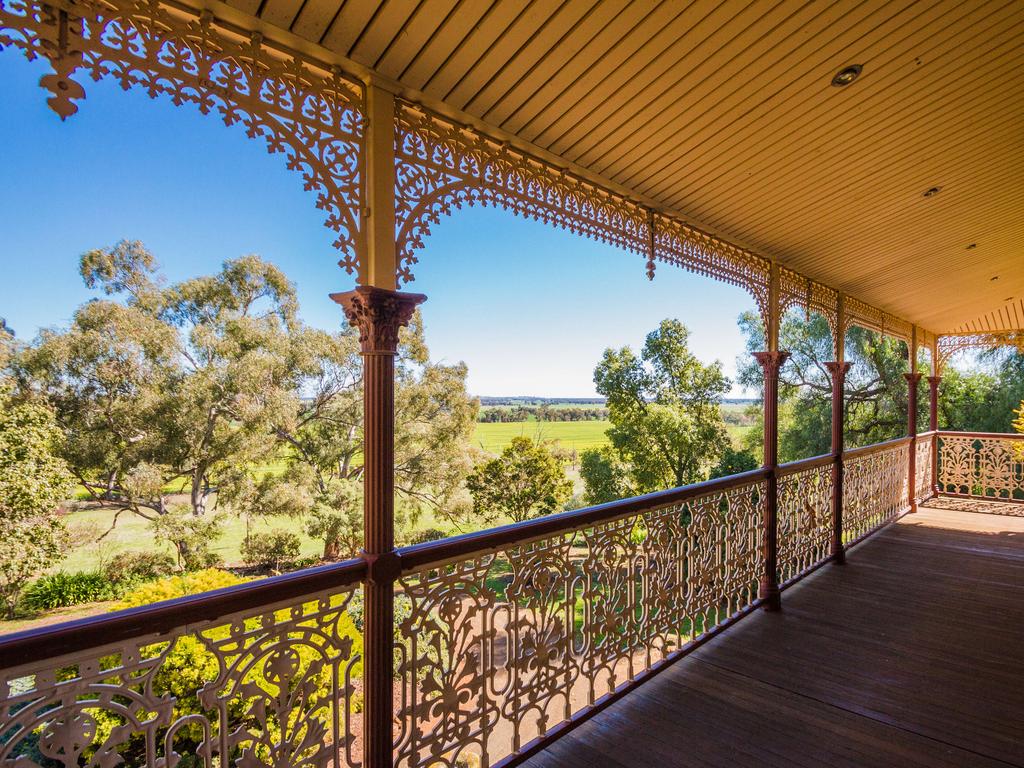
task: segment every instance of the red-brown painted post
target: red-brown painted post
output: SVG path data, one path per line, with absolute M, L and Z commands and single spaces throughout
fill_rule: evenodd
M 391 768 L 393 764 L 393 676 L 394 581 L 399 576 L 399 561 L 394 552 L 394 364 L 400 328 L 408 324 L 415 309 L 427 297 L 366 286 L 330 297 L 344 308 L 349 322 L 359 333 L 364 366 L 364 550 L 362 554 L 367 563 L 367 580 L 364 586 L 364 763 L 365 768 Z
M 840 564 L 845 563 L 845 549 L 843 543 L 843 476 L 842 457 L 844 446 L 844 390 L 845 378 L 851 366 L 849 362 L 826 362 L 825 365 L 831 374 L 832 386 L 831 452 L 833 460 L 832 471 L 832 529 L 830 553 L 835 563 Z
M 764 529 L 763 538 L 763 571 L 758 595 L 765 601 L 764 605 L 767 610 L 778 610 L 781 606 L 780 593 L 778 583 L 778 482 L 777 478 L 778 458 L 778 395 L 779 371 L 791 353 L 776 350 L 754 353 L 754 357 L 762 367 L 764 375 L 764 437 L 763 442 L 764 466 L 771 471 L 767 479 Z
M 941 379 L 939 375 L 928 376 L 930 393 L 929 416 L 929 430 L 933 433 L 932 444 L 931 488 L 933 494 L 939 493 L 938 482 L 939 438 L 937 433 L 938 427 L 938 392 Z M 933 365 L 933 371 L 937 366 Z
M 916 465 L 918 384 L 923 374 L 916 372 L 903 374 L 908 384 L 907 434 L 910 438 L 908 461 L 908 496 L 909 508 L 912 513 L 917 511 L 916 484 Z

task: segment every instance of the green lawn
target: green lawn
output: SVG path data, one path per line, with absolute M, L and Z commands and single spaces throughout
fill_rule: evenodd
M 475 441 L 488 453 L 497 454 L 510 444 L 513 438 L 522 436 L 549 441 L 557 441 L 562 448 L 574 449 L 578 452 L 591 448 L 597 448 L 609 443 L 606 432 L 610 425 L 608 421 L 545 422 L 530 421 L 526 422 L 496 423 L 480 423 L 476 424 Z M 727 430 L 735 446 L 739 447 L 742 437 L 752 428 L 749 426 L 727 425 Z
M 611 423 L 606 421 L 546 422 L 530 421 L 528 422 L 494 423 L 480 423 L 476 424 L 475 441 L 488 453 L 499 453 L 510 444 L 513 438 L 523 436 L 536 440 L 551 441 L 557 440 L 561 447 L 578 451 L 600 447 L 608 443 L 606 432 Z
M 93 570 L 102 562 L 123 551 L 157 548 L 173 555 L 172 547 L 154 540 L 147 521 L 126 510 L 121 512 L 114 524 L 115 511 L 105 508 L 80 509 L 67 516 L 66 521 L 77 538 L 94 540 L 102 535 L 99 541 L 73 548 L 55 569 L 68 571 Z M 241 564 L 240 545 L 246 534 L 246 521 L 235 516 L 225 515 L 224 531 L 210 547 L 226 563 L 232 565 Z M 307 557 L 322 553 L 322 544 L 306 535 L 301 520 L 281 517 L 272 519 L 253 519 L 249 525 L 252 532 L 267 531 L 273 528 L 282 528 L 298 533 L 302 542 L 301 557 Z

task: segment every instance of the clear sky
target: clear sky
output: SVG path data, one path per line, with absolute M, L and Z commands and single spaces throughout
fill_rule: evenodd
M 125 93 L 114 82 L 85 83 L 87 96 L 78 113 L 63 123 L 49 108 L 37 80 L 48 68 L 11 50 L 0 52 L 0 156 L 3 179 L 0 189 L 1 262 L 0 313 L 23 339 L 32 337 L 40 327 L 65 325 L 76 306 L 91 296 L 76 273 L 79 254 L 126 238 L 143 240 L 172 280 L 215 271 L 224 259 L 254 252 L 280 266 L 297 285 L 305 321 L 328 330 L 337 327 L 341 310 L 326 297 L 329 292 L 353 288 L 355 279 L 338 268 L 331 235 L 297 173 L 286 170 L 282 155 L 268 155 L 263 144 L 194 109 L 151 100 L 139 89 Z M 744 346 L 735 318 L 754 304 L 743 290 L 662 265 L 652 283 L 644 275 L 644 258 L 493 209 L 468 209 L 442 221 L 421 251 L 415 281 L 406 288 L 429 295 L 423 309 L 428 341 L 435 359 L 468 363 L 470 391 L 479 395 L 592 396 L 592 370 L 606 346 L 641 345 L 644 337 L 664 317 L 677 317 L 690 328 L 692 348 L 702 360 L 720 359 L 731 377 Z

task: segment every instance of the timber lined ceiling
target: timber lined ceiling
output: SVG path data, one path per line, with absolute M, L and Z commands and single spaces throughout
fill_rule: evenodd
M 727 238 L 938 333 L 1024 325 L 1024 33 L 1024 4 L 1021 0 L 808 2 L 566 0 L 228 0 L 230 5 L 342 56 L 627 188 Z M 850 63 L 864 65 L 860 79 L 843 89 L 830 86 L 832 75 Z M 922 192 L 937 185 L 942 191 L 927 199 Z

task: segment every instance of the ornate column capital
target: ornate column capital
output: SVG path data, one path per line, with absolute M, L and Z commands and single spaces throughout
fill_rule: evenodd
M 846 375 L 852 366 L 852 363 L 848 362 L 826 361 L 822 364 L 827 368 L 831 375 L 833 381 L 840 380 L 844 380 Z
M 904 373 L 903 376 L 909 384 L 913 384 L 915 385 L 920 381 L 923 376 L 923 374 L 915 372 L 916 373 Z
M 937 388 L 942 380 L 942 376 L 928 376 L 927 380 L 932 388 Z
M 791 356 L 790 352 L 782 350 L 770 351 L 754 352 L 753 356 L 761 366 L 766 376 L 770 374 L 773 378 L 777 378 L 780 370 L 785 361 Z
M 331 299 L 342 306 L 349 323 L 358 330 L 363 354 L 394 354 L 397 348 L 400 328 L 408 325 L 417 306 L 427 299 L 423 294 L 405 293 L 368 286 L 360 286 L 353 290 L 329 295 Z

